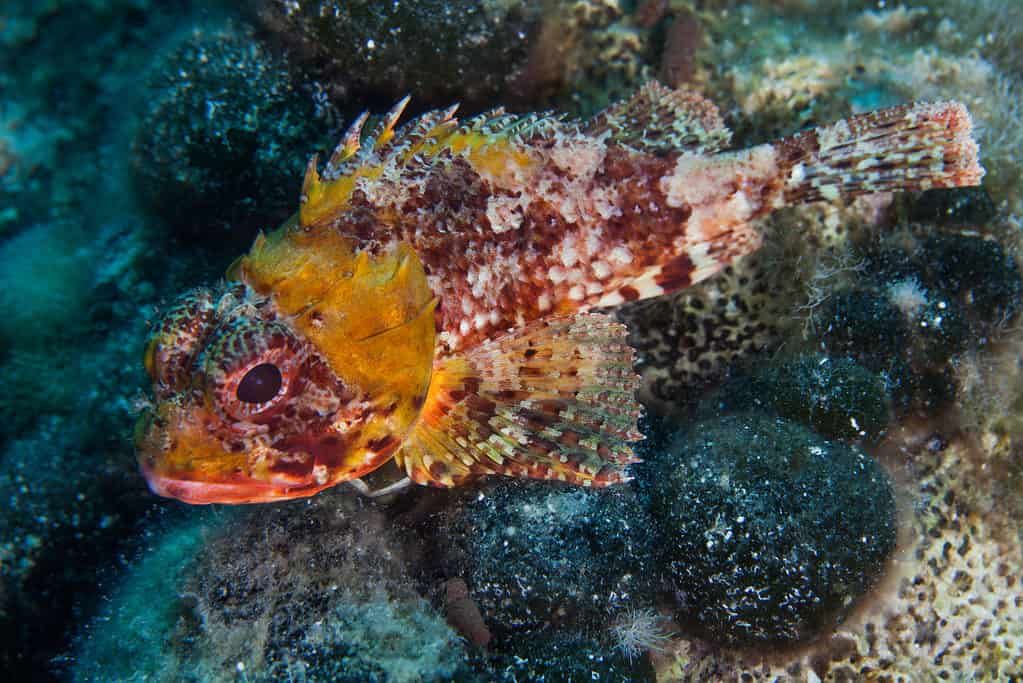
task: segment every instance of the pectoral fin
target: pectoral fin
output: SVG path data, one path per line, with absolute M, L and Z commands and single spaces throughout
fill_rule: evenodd
M 450 487 L 472 478 L 493 474 L 564 481 L 584 486 L 604 486 L 628 480 L 624 466 L 638 461 L 629 443 L 642 438 L 636 427 L 641 409 L 634 395 L 639 381 L 633 370 L 633 350 L 625 343 L 626 328 L 606 315 L 582 314 L 538 321 L 468 351 L 465 355 L 440 359 L 435 364 L 432 382 L 420 417 L 395 460 L 416 483 Z

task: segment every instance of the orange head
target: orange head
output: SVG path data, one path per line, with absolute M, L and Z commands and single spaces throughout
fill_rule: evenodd
M 268 237 L 261 237 L 232 270 L 233 281 L 217 289 L 200 289 L 185 294 L 166 312 L 146 344 L 145 366 L 153 381 L 154 405 L 137 421 L 135 442 L 142 471 L 153 492 L 192 503 L 251 503 L 302 497 L 374 470 L 395 455 L 418 416 L 430 384 L 435 338 L 434 303 L 419 259 L 408 245 L 400 244 L 369 253 L 334 231 L 307 232 L 290 223 Z

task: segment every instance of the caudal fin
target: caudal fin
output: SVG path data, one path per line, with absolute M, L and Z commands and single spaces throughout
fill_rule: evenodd
M 790 168 L 783 196 L 784 205 L 888 191 L 959 187 L 979 184 L 984 172 L 978 161 L 978 147 L 972 136 L 972 121 L 965 107 L 957 101 L 930 103 L 913 103 L 859 115 L 833 124 L 805 131 L 773 144 L 782 166 Z

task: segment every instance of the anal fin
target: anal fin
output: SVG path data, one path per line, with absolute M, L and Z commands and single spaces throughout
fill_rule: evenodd
M 636 428 L 641 409 L 635 397 L 639 377 L 633 371 L 633 352 L 626 342 L 626 327 L 602 314 L 582 314 L 538 321 L 469 350 L 465 355 L 438 359 L 423 411 L 395 459 L 414 482 L 447 488 L 476 477 L 497 474 L 529 478 L 559 480 L 583 486 L 604 486 L 629 480 L 624 466 L 638 461 L 629 443 L 643 438 Z

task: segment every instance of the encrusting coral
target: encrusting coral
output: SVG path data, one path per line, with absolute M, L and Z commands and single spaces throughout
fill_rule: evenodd
M 707 644 L 688 639 L 677 641 L 673 662 L 663 671 L 663 680 L 822 681 L 874 680 L 906 683 L 917 680 L 1007 681 L 1023 673 L 1023 596 L 1018 582 L 1023 562 L 1015 524 L 990 494 L 992 483 L 984 465 L 964 442 L 957 442 L 944 451 L 934 449 L 932 439 L 913 437 L 892 455 L 909 480 L 900 486 L 905 519 L 904 539 L 882 583 L 872 592 L 860 612 L 808 647 L 761 657 L 748 652 L 711 650 Z
M 756 648 L 805 641 L 841 621 L 876 582 L 896 541 L 895 502 L 886 475 L 873 459 L 855 447 L 822 438 L 801 425 L 766 414 L 747 412 L 696 422 L 662 452 L 654 454 L 640 476 L 650 478 L 651 510 L 661 532 L 656 544 L 664 580 L 673 592 L 672 605 L 684 633 L 698 633 L 712 643 Z
M 294 211 L 294 189 L 300 181 L 305 158 L 326 142 L 331 127 L 329 118 L 310 93 L 292 81 L 288 60 L 258 43 L 251 28 L 235 21 L 222 25 L 196 25 L 158 54 L 149 76 L 147 108 L 137 128 L 132 145 L 132 170 L 137 192 L 158 226 L 162 225 L 179 243 L 233 251 L 250 241 L 259 230 L 284 219 Z
M 210 681 L 267 681 L 286 680 L 409 683 L 450 680 L 463 665 L 465 647 L 439 614 L 416 593 L 405 572 L 404 549 L 379 510 L 350 495 L 320 497 L 310 503 L 232 515 L 225 519 L 197 517 L 194 522 L 164 532 L 153 552 L 139 562 L 121 590 L 115 593 L 89 636 L 79 642 L 75 680 L 188 679 Z M 158 605 L 152 604 L 154 594 L 162 596 Z

